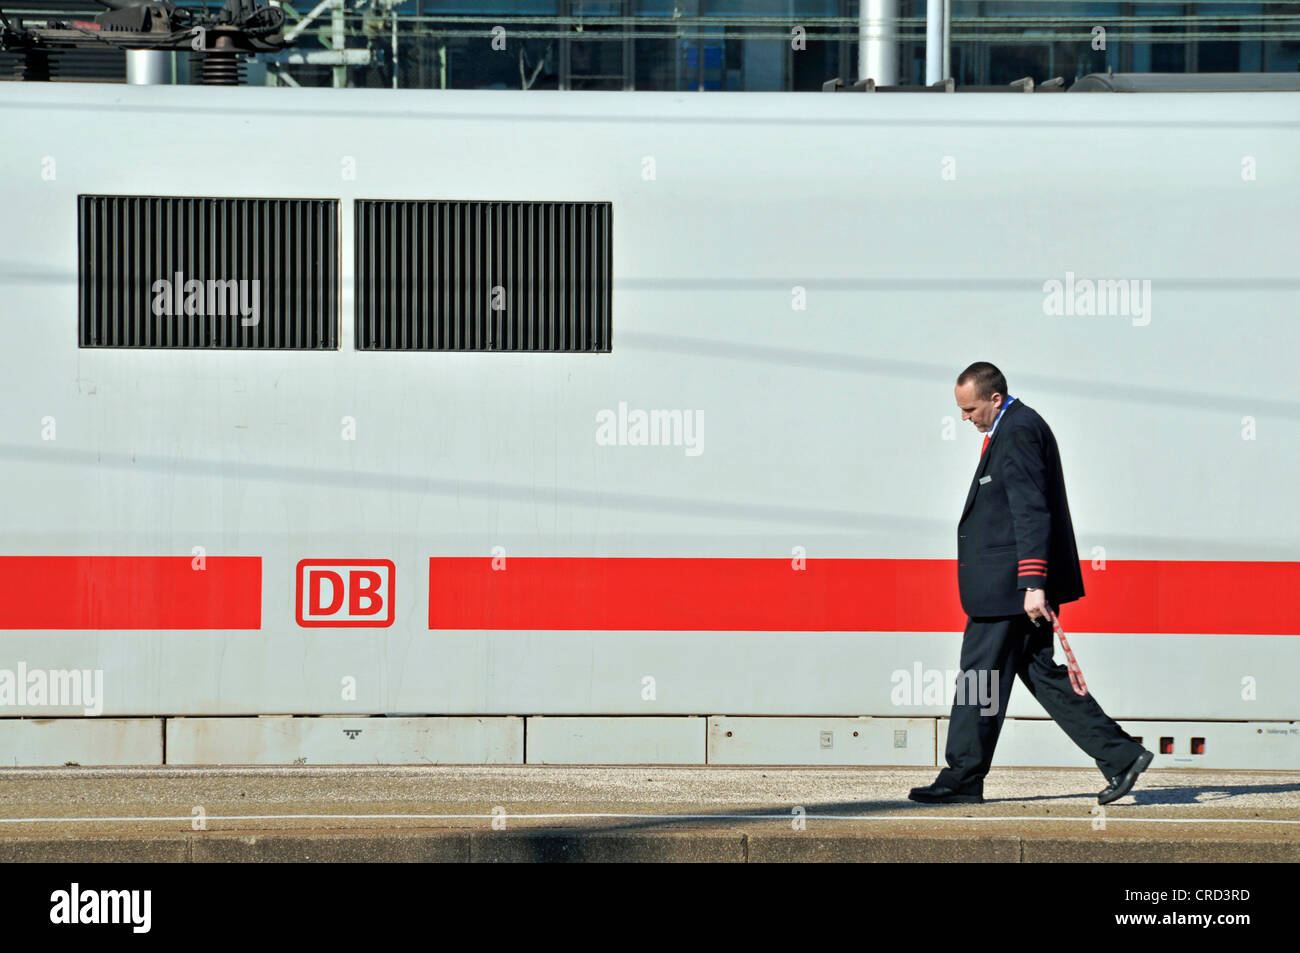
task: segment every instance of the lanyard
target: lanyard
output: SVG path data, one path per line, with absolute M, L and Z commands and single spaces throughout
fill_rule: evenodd
M 1058 618 L 1050 606 L 1046 606 L 1046 613 L 1052 623 L 1055 634 L 1059 637 L 1063 651 L 1066 657 L 1069 677 L 1072 687 L 1076 694 L 1083 696 L 1089 694 L 1081 670 L 1069 645 Z

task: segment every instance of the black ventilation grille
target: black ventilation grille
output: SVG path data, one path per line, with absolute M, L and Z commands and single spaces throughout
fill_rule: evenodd
M 338 204 L 336 200 L 204 198 L 79 195 L 80 346 L 84 347 L 307 349 L 333 349 L 338 347 Z
M 364 350 L 608 352 L 611 346 L 612 203 L 554 202 L 394 201 L 359 200 L 356 204 L 356 346 Z

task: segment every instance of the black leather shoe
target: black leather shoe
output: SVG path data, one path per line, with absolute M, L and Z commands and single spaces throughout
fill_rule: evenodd
M 1120 775 L 1110 779 L 1110 785 L 1098 794 L 1098 803 L 1104 805 L 1123 797 L 1132 789 L 1138 777 L 1150 764 L 1154 757 L 1152 752 L 1144 750 L 1131 766 Z
M 964 804 L 983 804 L 982 784 L 979 789 L 962 791 L 937 783 L 928 786 L 913 788 L 909 794 L 909 799 L 917 802 L 931 804 L 955 803 Z

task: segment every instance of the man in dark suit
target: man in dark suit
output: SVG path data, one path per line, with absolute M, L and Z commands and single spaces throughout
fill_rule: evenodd
M 958 689 L 951 715 L 946 752 L 947 765 L 932 786 L 911 789 L 909 799 L 926 803 L 983 803 L 983 779 L 989 771 L 1011 689 L 1017 675 L 1061 728 L 1093 759 L 1110 784 L 1097 797 L 1103 805 L 1126 795 L 1154 756 L 1106 715 L 1093 696 L 1075 694 L 1066 668 L 1053 660 L 1053 631 L 1046 612 L 1085 595 L 1056 441 L 1049 427 L 1035 411 L 1007 393 L 1006 379 L 994 365 L 977 361 L 959 375 L 954 395 L 964 418 L 985 434 L 980 459 L 958 527 L 958 579 L 962 607 L 969 617 L 962 643 Z M 983 701 L 968 697 L 971 678 L 964 673 L 975 673 L 975 684 L 990 684 L 997 697 Z

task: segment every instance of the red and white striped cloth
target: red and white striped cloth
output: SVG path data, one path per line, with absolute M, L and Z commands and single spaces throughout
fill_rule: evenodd
M 1070 647 L 1058 618 L 1048 605 L 1045 609 L 1048 618 L 1051 622 L 1055 633 L 1059 638 L 1066 657 L 1069 677 L 1072 687 L 1076 694 L 1083 696 L 1089 694 L 1081 670 Z

